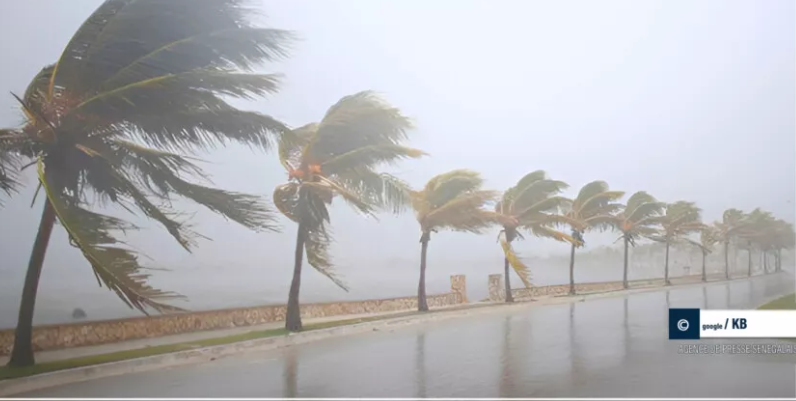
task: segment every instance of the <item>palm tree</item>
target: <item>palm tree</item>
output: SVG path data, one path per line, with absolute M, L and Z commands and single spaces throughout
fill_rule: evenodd
M 669 274 L 669 250 L 671 245 L 692 233 L 700 232 L 705 226 L 701 223 L 701 209 L 696 206 L 693 202 L 679 201 L 664 206 L 663 214 L 658 220 L 661 226 L 660 235 L 650 237 L 651 239 L 665 243 L 665 285 L 670 285 Z
M 422 312 L 428 311 L 425 284 L 426 258 L 428 246 L 432 232 L 436 233 L 440 230 L 448 229 L 453 231 L 468 232 L 479 234 L 486 228 L 498 222 L 496 213 L 483 209 L 487 204 L 496 200 L 498 196 L 497 191 L 481 190 L 483 180 L 478 172 L 460 169 L 438 175 L 430 179 L 423 189 L 411 192 L 411 199 L 421 230 L 420 242 L 421 246 L 420 276 L 418 290 L 418 310 Z
M 699 241 L 694 241 L 690 239 L 686 238 L 686 241 L 695 246 L 701 251 L 702 257 L 702 276 L 701 278 L 703 282 L 707 282 L 706 265 L 707 257 L 713 250 L 714 245 L 718 242 L 718 235 L 714 227 L 708 226 L 704 226 L 700 232 L 700 236 Z
M 388 207 L 397 213 L 409 202 L 409 189 L 402 181 L 388 174 L 380 174 L 375 169 L 381 165 L 394 163 L 402 159 L 422 157 L 424 152 L 401 145 L 413 125 L 398 109 L 388 105 L 371 92 L 365 91 L 343 98 L 330 108 L 320 123 L 307 124 L 283 136 L 280 142 L 280 160 L 288 174 L 288 183 L 278 186 L 274 192 L 274 202 L 279 211 L 298 225 L 293 274 L 287 305 L 285 328 L 290 331 L 300 331 L 302 327 L 299 300 L 302 264 L 305 251 L 309 264 L 344 290 L 349 290 L 335 273 L 328 252 L 331 239 L 327 226 L 330 221 L 328 208 L 334 197 L 339 197 L 358 211 L 366 215 L 373 215 L 379 208 Z
M 784 249 L 793 249 L 796 244 L 796 233 L 794 230 L 793 225 L 780 219 L 777 219 L 768 236 L 768 242 L 771 249 L 774 253 L 774 270 L 778 272 L 782 270 L 782 262 L 781 251 Z
M 622 234 L 619 238 L 624 241 L 623 288 L 628 289 L 628 254 L 629 246 L 635 247 L 637 240 L 643 237 L 654 235 L 657 231 L 658 218 L 663 208 L 664 204 L 657 201 L 654 197 L 643 191 L 638 191 L 629 198 L 627 204 L 621 212 L 616 215 L 616 225 Z
M 747 228 L 741 236 L 745 240 L 748 253 L 748 276 L 752 276 L 752 254 L 754 246 L 757 245 L 761 250 L 761 254 L 765 254 L 762 243 L 768 231 L 775 226 L 775 219 L 771 213 L 757 208 L 746 216 Z
M 571 238 L 572 238 L 569 270 L 570 282 L 570 296 L 575 294 L 574 268 L 576 248 L 586 245 L 583 236 L 587 230 L 596 229 L 604 230 L 614 228 L 616 224 L 616 218 L 615 213 L 620 210 L 622 205 L 615 202 L 625 196 L 623 191 L 610 191 L 607 183 L 603 181 L 594 181 L 585 185 L 580 191 L 564 215 L 566 223 L 572 228 Z
M 278 76 L 235 72 L 250 70 L 259 63 L 284 56 L 289 32 L 254 27 L 247 20 L 248 10 L 237 0 L 201 0 L 188 2 L 104 1 L 76 32 L 55 64 L 44 67 L 34 78 L 21 98 L 15 95 L 27 120 L 23 127 L 1 130 L 2 151 L 34 160 L 46 199 L 25 280 L 10 365 L 22 366 L 34 364 L 31 342 L 32 320 L 40 272 L 56 218 L 68 233 L 71 244 L 82 251 L 100 282 L 116 293 L 128 306 L 146 313 L 148 308 L 161 312 L 179 309 L 161 302 L 176 295 L 148 287 L 137 255 L 113 235 L 115 231 L 135 228 L 125 221 L 89 210 L 93 200 L 120 205 L 128 211 L 134 208 L 163 225 L 182 247 L 189 251 L 199 237 L 168 203 L 176 196 L 186 197 L 250 229 L 272 228 L 273 217 L 256 196 L 226 191 L 188 181 L 184 177 L 207 178 L 193 159 L 184 155 L 235 142 L 267 149 L 271 134 L 284 131 L 284 125 L 263 114 L 238 110 L 221 97 L 251 98 L 277 91 Z
M 513 250 L 511 244 L 516 239 L 523 239 L 520 229 L 526 230 L 532 234 L 541 237 L 552 238 L 559 241 L 572 241 L 571 237 L 555 229 L 553 226 L 563 221 L 558 213 L 562 205 L 571 202 L 567 199 L 556 195 L 569 186 L 564 182 L 548 179 L 545 172 L 541 170 L 537 170 L 528 174 L 520 179 L 516 185 L 506 190 L 495 208 L 503 228 L 500 233 L 499 241 L 504 252 L 504 265 L 506 302 L 513 302 L 510 281 L 510 265 L 514 270 L 527 288 L 531 286 L 529 270 Z
M 725 265 L 725 278 L 730 279 L 729 266 L 729 248 L 730 244 L 737 240 L 748 228 L 744 213 L 740 210 L 732 208 L 726 210 L 722 216 L 722 221 L 714 223 L 716 237 L 723 245 Z

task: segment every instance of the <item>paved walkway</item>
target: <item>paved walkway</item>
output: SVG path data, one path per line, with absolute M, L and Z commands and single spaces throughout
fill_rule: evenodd
M 188 333 L 98 345 L 36 352 L 36 359 L 38 363 L 55 361 L 145 348 L 149 347 L 184 343 L 201 340 L 224 337 L 252 332 L 284 328 L 284 322 L 280 321 L 260 325 L 194 332 Z M 379 313 L 374 313 L 354 315 L 343 315 L 320 318 L 302 319 L 305 325 L 379 317 L 387 318 L 394 315 L 401 315 L 411 311 L 404 310 Z M 702 280 L 698 275 L 688 277 L 674 277 L 670 279 L 673 285 L 697 284 Z M 490 305 L 490 302 L 479 302 L 463 305 L 457 305 L 433 309 L 436 310 L 452 310 Z M 713 274 L 708 276 L 710 282 L 724 281 L 724 274 Z M 633 286 L 631 281 L 631 289 L 637 289 L 659 287 L 661 285 Z M 8 356 L 0 356 L 0 365 L 5 365 L 8 360 Z M 595 293 L 579 293 L 574 298 Z M 732 279 L 743 279 L 748 277 L 739 275 Z M 552 297 L 540 297 L 535 300 L 539 300 Z M 620 292 L 625 290 L 614 290 L 609 292 Z

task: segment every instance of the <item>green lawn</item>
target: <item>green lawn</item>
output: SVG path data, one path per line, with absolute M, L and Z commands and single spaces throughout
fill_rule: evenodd
M 287 335 L 289 333 L 284 329 L 272 329 L 268 330 L 255 331 L 223 337 L 213 338 L 180 343 L 163 345 L 89 356 L 57 361 L 47 362 L 24 368 L 14 368 L 6 366 L 0 367 L 0 380 L 16 378 L 73 368 L 81 367 L 157 355 L 232 343 L 271 337 Z M 309 331 L 381 320 L 415 315 L 420 312 L 410 311 L 386 315 L 364 318 L 341 320 L 305 325 L 303 331 Z M 455 310 L 462 309 L 454 307 L 446 310 Z M 431 313 L 444 311 L 431 311 Z
M 777 299 L 767 303 L 757 308 L 763 310 L 791 310 L 796 309 L 796 294 L 790 294 Z

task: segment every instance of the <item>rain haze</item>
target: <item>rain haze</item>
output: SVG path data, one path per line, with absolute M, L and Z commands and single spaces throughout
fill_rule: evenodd
M 760 207 L 789 222 L 794 222 L 796 57 L 794 39 L 796 3 L 786 0 L 748 1 L 389 1 L 262 1 L 263 25 L 295 31 L 301 38 L 286 61 L 263 66 L 263 71 L 285 74 L 281 91 L 267 99 L 240 106 L 269 114 L 293 126 L 321 120 L 328 107 L 344 96 L 373 89 L 416 121 L 411 143 L 431 156 L 402 164 L 390 171 L 418 187 L 438 173 L 461 167 L 481 171 L 491 189 L 504 190 L 528 172 L 543 168 L 552 178 L 569 183 L 568 197 L 592 180 L 605 180 L 613 189 L 633 192 L 645 189 L 661 201 L 694 200 L 702 209 L 705 222 L 719 219 L 723 210 L 733 207 L 747 211 Z M 133 219 L 146 229 L 128 235 L 127 241 L 152 259 L 149 265 L 170 270 L 153 272 L 152 285 L 184 294 L 189 300 L 176 304 L 193 310 L 286 302 L 292 267 L 296 226 L 281 218 L 282 233 L 254 233 L 188 203 L 197 230 L 208 237 L 189 255 L 160 226 Z M 331 210 L 335 264 L 352 289 L 347 294 L 308 266 L 303 273 L 302 302 L 412 295 L 416 291 L 420 249 L 418 224 L 410 213 L 398 216 L 381 215 L 379 221 L 361 217 L 338 203 Z M 102 0 L 4 0 L 0 6 L 0 23 L 6 33 L 0 47 L 5 62 L 0 67 L 0 127 L 21 124 L 22 114 L 9 91 L 20 94 L 40 68 L 57 60 L 70 37 Z M 70 246 L 62 229 L 56 228 L 45 262 L 35 317 L 36 324 L 69 321 L 72 308 L 84 308 L 91 320 L 136 315 L 97 283 L 80 252 Z M 26 187 L 0 210 L 4 228 L 0 234 L 0 327 L 14 326 L 22 283 L 40 213 L 42 197 L 31 207 L 35 184 L 32 168 L 25 172 Z M 450 274 L 467 274 L 471 293 L 485 295 L 487 275 L 503 271 L 496 229 L 482 235 L 442 232 L 432 238 L 429 249 L 428 292 L 446 291 Z M 274 187 L 288 179 L 275 156 L 231 145 L 206 155 L 206 168 L 219 187 L 270 197 Z M 531 267 L 538 284 L 566 281 L 567 260 L 546 257 L 569 253 L 567 244 L 530 238 L 514 245 L 523 256 L 536 258 Z M 621 264 L 577 272 L 593 281 L 621 278 Z M 585 251 L 613 243 L 615 234 L 587 233 Z

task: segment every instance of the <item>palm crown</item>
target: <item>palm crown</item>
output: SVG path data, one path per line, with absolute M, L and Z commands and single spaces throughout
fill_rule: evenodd
M 643 191 L 638 191 L 629 198 L 626 205 L 621 212 L 617 213 L 616 218 L 616 226 L 622 233 L 622 237 L 627 239 L 633 247 L 639 238 L 656 235 L 660 215 L 664 207 L 664 203 L 657 201 L 654 197 Z
M 701 221 L 701 209 L 696 206 L 693 202 L 679 201 L 664 206 L 664 213 L 658 220 L 661 226 L 661 234 L 657 239 L 668 242 L 674 241 L 690 234 L 700 232 L 704 227 Z
M 495 201 L 498 195 L 496 191 L 481 189 L 484 181 L 478 172 L 461 169 L 438 175 L 429 180 L 425 187 L 420 191 L 412 191 L 411 196 L 411 201 L 424 238 L 428 238 L 432 232 L 444 229 L 463 232 L 480 233 L 486 228 L 497 222 L 497 214 L 482 208 L 488 204 Z
M 573 238 L 577 241 L 577 245 L 581 246 L 585 243 L 582 235 L 586 231 L 594 228 L 603 230 L 615 227 L 616 221 L 614 214 L 622 208 L 622 205 L 616 202 L 624 196 L 624 191 L 611 191 L 607 183 L 603 181 L 594 181 L 587 184 L 579 191 L 578 195 L 572 202 L 570 208 L 566 211 L 565 215 L 567 222 L 571 227 L 573 232 Z
M 565 182 L 548 179 L 545 171 L 537 170 L 526 175 L 518 181 L 516 185 L 506 190 L 494 208 L 502 228 L 499 240 L 504 251 L 506 259 L 521 279 L 527 288 L 531 285 L 530 273 L 528 268 L 513 250 L 511 244 L 514 240 L 523 238 L 520 230 L 526 230 L 534 235 L 539 237 L 552 238 L 559 241 L 572 241 L 571 237 L 557 230 L 556 225 L 563 222 L 562 217 L 558 214 L 563 205 L 567 205 L 572 201 L 562 196 L 556 196 L 568 186 Z
M 27 120 L 25 126 L 0 131 L 0 162 L 17 155 L 34 159 L 48 203 L 71 238 L 90 262 L 98 278 L 130 306 L 145 311 L 146 306 L 159 310 L 173 309 L 155 300 L 173 296 L 146 286 L 136 255 L 114 238 L 113 231 L 135 228 L 127 222 L 87 210 L 92 200 L 109 201 L 158 221 L 186 249 L 192 248 L 198 235 L 168 205 L 175 195 L 189 199 L 249 228 L 271 228 L 272 217 L 257 197 L 222 190 L 188 181 L 186 177 L 207 178 L 194 159 L 178 153 L 202 151 L 230 141 L 267 149 L 270 134 L 282 132 L 285 126 L 266 115 L 238 110 L 223 100 L 221 96 L 247 98 L 268 94 L 277 90 L 277 75 L 235 73 L 284 55 L 289 32 L 252 27 L 245 18 L 251 11 L 238 0 L 154 1 L 105 1 L 76 32 L 55 64 L 45 67 L 35 76 L 22 97 L 16 97 Z M 5 191 L 12 188 L 9 175 L 0 173 Z

